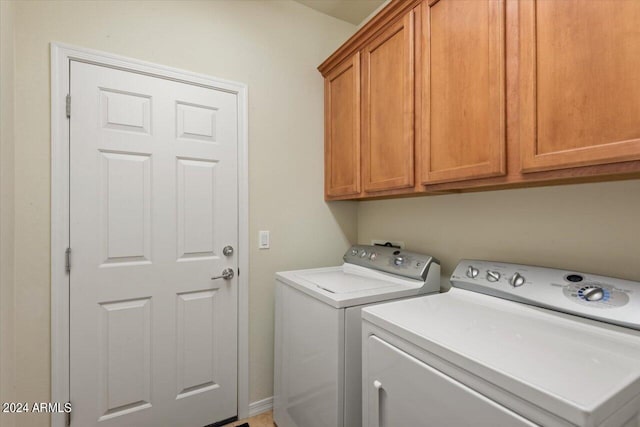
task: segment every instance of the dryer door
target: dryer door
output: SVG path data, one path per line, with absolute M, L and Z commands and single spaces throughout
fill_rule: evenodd
M 368 427 L 409 426 L 464 426 L 487 427 L 534 427 L 534 424 L 411 356 L 374 336 L 367 338 L 367 356 L 365 388 L 364 393 L 367 400 L 364 426 Z

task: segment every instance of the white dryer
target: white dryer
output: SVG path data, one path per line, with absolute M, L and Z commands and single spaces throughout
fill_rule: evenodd
M 430 256 L 387 247 L 357 245 L 350 248 L 344 256 L 343 266 L 276 273 L 276 308 L 274 388 L 274 420 L 279 427 L 359 427 L 362 422 L 361 309 L 379 302 L 412 297 L 417 295 L 438 292 L 440 288 L 440 263 Z
M 364 427 L 406 426 L 497 427 L 528 426 L 640 427 L 640 283 L 570 271 L 495 262 L 462 260 L 451 277 L 452 289 L 449 293 L 381 305 L 363 310 L 363 359 Z

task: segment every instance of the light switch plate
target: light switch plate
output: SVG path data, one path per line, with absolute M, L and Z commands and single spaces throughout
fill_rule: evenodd
M 259 231 L 259 249 L 269 249 L 270 247 L 270 232 L 267 230 L 261 230 L 263 231 Z

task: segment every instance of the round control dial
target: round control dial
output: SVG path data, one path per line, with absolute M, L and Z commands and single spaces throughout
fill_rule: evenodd
M 474 267 L 475 266 L 469 266 L 467 270 L 466 275 L 467 277 L 475 279 L 477 277 L 479 273 L 479 269 Z
M 397 266 L 399 266 L 403 264 L 405 260 L 405 258 L 401 256 L 396 256 L 394 260 L 394 264 Z
M 361 251 L 359 256 L 362 258 L 364 258 L 368 255 L 366 251 L 367 250 L 363 250 Z
M 585 289 L 583 289 L 581 294 L 584 299 L 588 301 L 593 301 L 593 302 L 602 300 L 605 296 L 605 290 L 599 287 L 590 287 Z
M 487 273 L 487 280 L 490 282 L 496 282 L 499 280 L 501 276 L 499 272 L 495 271 L 488 270 Z
M 516 272 L 511 278 L 509 282 L 510 282 L 511 286 L 515 287 L 519 287 L 523 285 L 525 282 L 525 277 L 520 274 Z
M 584 278 L 583 281 L 570 283 L 564 287 L 563 292 L 565 296 L 575 302 L 584 306 L 588 306 L 592 309 L 603 309 L 626 306 L 630 301 L 630 296 L 626 291 L 617 289 L 611 285 L 588 281 L 588 278 Z
M 369 255 L 369 259 L 372 261 L 373 261 L 377 258 L 377 254 L 374 252 L 373 252 Z

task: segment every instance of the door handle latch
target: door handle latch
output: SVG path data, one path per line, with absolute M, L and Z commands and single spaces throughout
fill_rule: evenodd
M 235 275 L 234 270 L 231 268 L 225 268 L 220 276 L 216 276 L 211 278 L 211 280 L 223 279 L 227 280 L 231 280 Z

